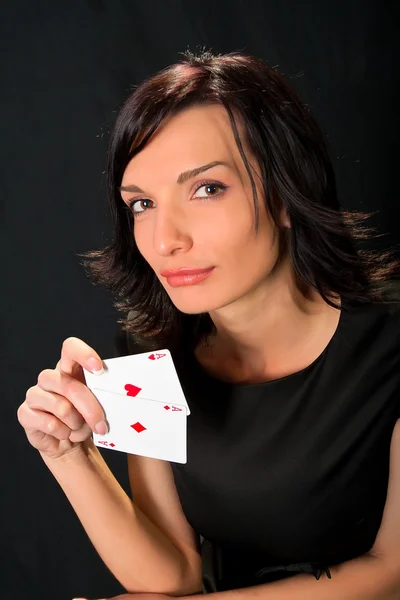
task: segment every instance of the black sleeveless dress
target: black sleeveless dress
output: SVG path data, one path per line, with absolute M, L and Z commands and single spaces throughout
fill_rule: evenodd
M 203 592 L 211 592 L 252 586 L 304 572 L 314 573 L 316 578 L 330 576 L 328 567 L 364 554 L 372 547 L 381 521 L 387 492 L 391 435 L 400 413 L 400 303 L 373 303 L 350 309 L 343 304 L 339 323 L 335 334 L 322 354 L 307 368 L 288 376 L 264 383 L 248 385 L 226 383 L 213 377 L 204 370 L 193 355 L 183 352 L 174 358 L 179 377 L 191 411 L 188 421 L 187 465 L 172 463 L 176 486 L 187 520 L 202 539 L 203 567 Z M 122 339 L 127 334 L 120 334 L 116 341 L 118 354 L 141 352 Z

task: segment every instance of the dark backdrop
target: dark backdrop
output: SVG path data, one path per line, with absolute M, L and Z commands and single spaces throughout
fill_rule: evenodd
M 105 154 L 109 127 L 117 109 L 134 85 L 151 73 L 179 59 L 179 51 L 204 47 L 218 53 L 241 49 L 260 56 L 284 73 L 313 111 L 330 142 L 343 207 L 380 212 L 371 222 L 387 235 L 377 242 L 384 248 L 399 243 L 398 202 L 398 44 L 398 2 L 385 0 L 306 1 L 302 0 L 229 1 L 149 0 L 145 2 L 117 0 L 19 1 L 1 2 L 1 157 L 0 166 L 2 278 L 1 309 L 1 428 L 0 599 L 69 600 L 74 596 L 102 597 L 124 592 L 97 555 L 59 487 L 27 440 L 16 419 L 16 410 L 42 369 L 55 367 L 64 338 L 76 335 L 95 347 L 104 358 L 111 356 L 117 316 L 108 293 L 89 284 L 75 254 L 105 245 L 111 236 L 104 182 Z M 104 455 L 120 482 L 127 489 L 125 455 L 105 451 Z

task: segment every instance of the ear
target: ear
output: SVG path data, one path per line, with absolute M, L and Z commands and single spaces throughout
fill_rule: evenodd
M 284 227 L 290 228 L 291 226 L 290 219 L 287 213 L 286 207 L 283 204 L 280 213 L 280 224 Z

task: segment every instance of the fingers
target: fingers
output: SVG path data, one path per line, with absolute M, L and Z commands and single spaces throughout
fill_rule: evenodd
M 101 374 L 103 371 L 103 364 L 99 355 L 87 344 L 81 339 L 75 337 L 71 337 L 64 340 L 62 347 L 60 360 L 57 364 L 57 369 L 68 375 L 75 376 L 78 371 L 81 376 L 81 381 L 84 382 L 82 367 L 95 374 Z
M 44 436 L 51 436 L 59 440 L 63 440 L 68 439 L 72 442 L 79 442 L 84 441 L 91 436 L 91 429 L 80 414 L 76 410 L 66 399 L 54 393 L 44 391 L 38 386 L 28 389 L 25 402 L 18 408 L 17 417 L 20 423 L 24 428 L 31 442 L 35 440 L 34 447 L 38 447 L 37 442 L 40 442 Z
M 17 418 L 24 429 L 31 444 L 40 451 L 58 457 L 90 438 L 93 430 L 99 434 L 105 434 L 108 430 L 103 409 L 95 396 L 86 385 L 83 368 L 92 372 L 97 369 L 98 373 L 103 372 L 102 361 L 96 352 L 80 339 L 71 337 L 65 340 L 62 347 L 61 357 L 55 369 L 47 369 L 41 372 L 38 377 L 38 384 L 27 390 L 26 399 L 17 410 Z
M 23 426 L 30 439 L 34 439 L 39 443 L 45 435 L 49 435 L 59 440 L 63 440 L 68 439 L 71 433 L 71 429 L 59 419 L 53 415 L 48 413 L 33 409 L 26 403 L 18 409 L 18 417 L 19 421 Z
M 26 396 L 27 404 L 32 411 L 46 411 L 46 413 L 50 413 L 71 430 L 79 430 L 85 423 L 83 416 L 77 411 L 73 404 L 64 397 L 54 392 L 48 392 L 37 386 L 29 389 Z
M 60 416 L 64 422 L 64 415 L 67 419 L 72 426 L 76 426 L 78 417 L 76 413 L 78 413 L 88 425 L 92 431 L 102 434 L 106 433 L 107 429 L 104 412 L 97 399 L 85 384 L 71 376 L 64 373 L 56 369 L 52 370 L 48 369 L 40 373 L 38 379 L 38 385 L 42 390 L 50 392 L 54 394 L 53 398 L 43 396 L 41 406 L 48 406 L 49 401 L 57 412 L 55 414 Z M 37 394 L 33 394 L 34 398 L 38 398 Z M 42 409 L 50 412 L 49 408 Z M 69 402 L 73 407 L 68 406 Z M 61 399 L 56 396 L 64 397 Z

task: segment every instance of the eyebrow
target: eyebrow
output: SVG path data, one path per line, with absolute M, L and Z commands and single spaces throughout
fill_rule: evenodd
M 220 165 L 230 167 L 229 163 L 225 161 L 214 161 L 198 167 L 183 172 L 178 176 L 177 183 L 182 184 L 201 173 L 214 167 Z M 137 186 L 133 184 L 118 187 L 119 191 L 136 192 L 141 193 L 145 193 L 142 189 Z

